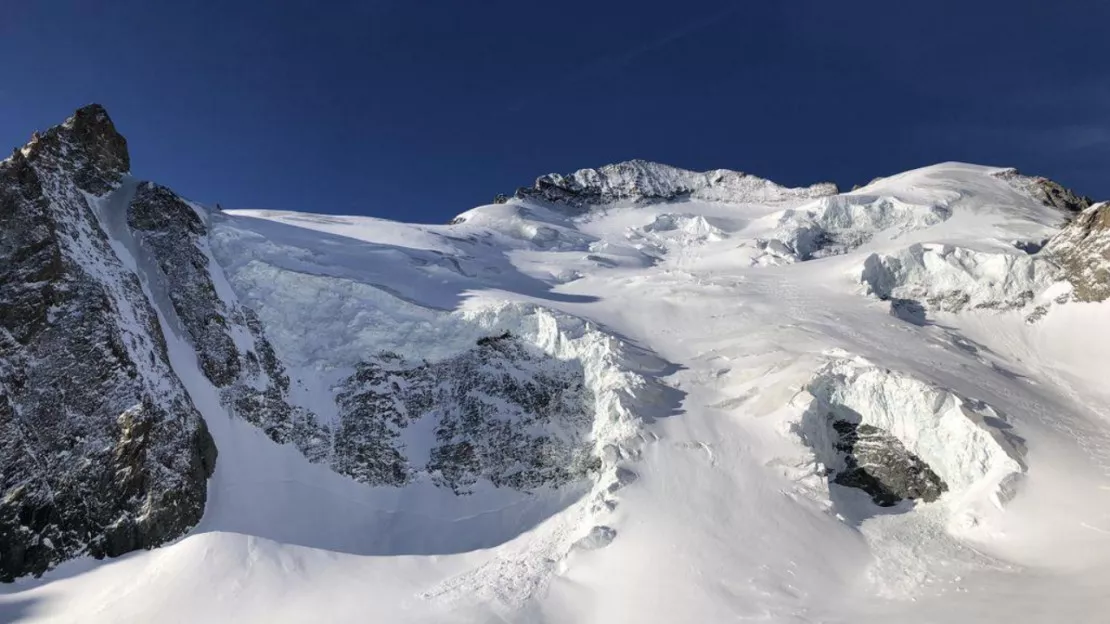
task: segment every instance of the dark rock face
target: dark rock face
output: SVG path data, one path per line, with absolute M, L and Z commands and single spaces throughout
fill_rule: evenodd
M 892 298 L 890 301 L 890 315 L 915 325 L 924 326 L 928 324 L 926 308 L 918 301 L 910 299 Z
M 616 530 L 608 526 L 600 525 L 592 527 L 588 534 L 574 543 L 573 547 L 585 550 L 594 550 L 606 547 L 614 540 L 617 534 Z
M 841 420 L 834 420 L 832 426 L 837 435 L 835 448 L 843 457 L 845 467 L 830 474 L 830 480 L 840 485 L 860 489 L 869 494 L 877 505 L 885 507 L 892 506 L 905 499 L 932 502 L 947 490 L 947 486 L 926 463 L 905 448 L 900 441 L 882 430 L 873 426 Z
M 477 348 L 458 357 L 428 367 L 429 391 L 418 393 L 417 407 L 436 417 L 435 442 L 426 470 L 437 484 L 461 493 L 482 477 L 497 486 L 521 489 L 562 485 L 598 467 L 584 439 L 593 422 L 592 397 L 585 387 L 582 371 L 528 351 L 508 334 L 479 341 Z
M 217 294 L 209 273 L 208 260 L 198 247 L 198 240 L 206 234 L 206 229 L 196 211 L 167 188 L 147 182 L 140 184 L 128 208 L 127 221 L 144 250 L 154 259 L 167 281 L 167 293 L 197 352 L 203 373 L 217 386 L 223 387 L 235 380 L 242 368 L 240 354 L 228 332 L 227 309 Z
M 1046 244 L 1041 253 L 1052 258 L 1063 268 L 1065 277 L 1074 287 L 1074 296 L 1077 300 L 1091 302 L 1102 301 L 1110 297 L 1110 202 L 1104 202 L 1092 206 L 1080 214 Z
M 525 490 L 547 485 L 558 486 L 585 475 L 599 466 L 587 440 L 592 421 L 592 397 L 584 385 L 582 371 L 565 362 L 558 362 L 527 349 L 508 334 L 482 339 L 474 349 L 438 363 L 409 363 L 396 354 L 384 353 L 360 366 L 357 372 L 348 379 L 338 397 L 341 419 L 335 438 L 333 467 L 338 471 L 370 484 L 401 485 L 423 475 L 437 484 L 464 495 L 481 478 L 496 486 Z M 412 465 L 403 436 L 410 424 L 427 419 L 432 421 L 434 438 L 424 465 Z
M 115 187 L 123 175 L 131 169 L 126 139 L 117 132 L 105 109 L 97 104 L 91 104 L 77 110 L 73 116 L 60 126 L 53 127 L 40 135 L 36 134 L 29 146 L 28 157 L 34 159 L 37 154 L 47 158 L 64 158 L 68 173 L 79 188 L 94 195 L 102 195 Z
M 364 362 L 343 384 L 336 398 L 339 420 L 332 426 L 322 424 L 316 415 L 289 400 L 290 379 L 253 311 L 240 305 L 230 292 L 221 297 L 215 282 L 220 268 L 210 265 L 205 214 L 164 187 L 146 182 L 138 186 L 128 207 L 127 221 L 145 265 L 153 266 L 152 281 L 158 283 L 197 356 L 201 371 L 219 390 L 228 411 L 258 427 L 277 443 L 295 445 L 310 461 L 328 463 L 334 470 L 370 485 L 401 486 L 423 476 L 463 494 L 479 479 L 522 490 L 547 485 L 560 485 L 587 472 L 590 459 L 582 439 L 592 424 L 582 372 L 529 351 L 509 335 L 483 339 L 471 351 L 439 363 L 407 362 L 395 354 L 383 353 Z M 426 419 L 434 422 L 435 444 L 422 440 L 414 448 L 403 439 L 410 424 Z M 414 452 L 423 458 L 414 464 Z
M 427 366 L 422 364 L 413 365 L 394 353 L 382 353 L 373 360 L 362 363 L 354 374 L 347 379 L 337 399 L 341 417 L 335 439 L 333 467 L 336 471 L 368 484 L 400 486 L 410 481 L 414 471 L 404 453 L 400 435 L 410 422 L 419 417 L 420 411 L 427 403 Z
M 105 235 L 88 195 L 102 195 L 115 189 L 130 166 L 125 143 L 102 108 L 89 105 L 65 123 L 46 132 L 0 165 L 0 580 L 9 581 L 26 574 L 41 574 L 63 560 L 83 555 L 114 556 L 139 548 L 151 548 L 180 536 L 202 517 L 206 496 L 206 479 L 213 471 L 217 453 L 207 427 L 169 365 L 162 329 L 136 275 L 125 266 Z
M 1013 241 L 1013 246 L 1018 249 L 1027 254 L 1032 255 L 1038 254 L 1047 243 L 1049 239 L 1043 239 L 1041 240 L 1017 240 Z
M 242 306 L 230 295 L 226 302 L 217 291 L 212 272 L 220 271 L 206 255 L 208 229 L 197 210 L 167 188 L 151 183 L 141 183 L 128 207 L 127 222 L 146 257 L 157 266 L 158 275 L 173 309 L 197 355 L 202 372 L 221 392 L 222 401 L 229 411 L 260 428 L 277 443 L 294 443 L 310 460 L 319 461 L 328 456 L 328 432 L 308 410 L 292 405 L 288 398 L 290 380 L 252 311 Z M 240 336 L 238 346 L 232 334 Z

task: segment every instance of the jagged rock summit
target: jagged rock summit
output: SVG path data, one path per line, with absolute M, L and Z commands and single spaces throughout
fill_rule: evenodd
M 65 122 L 36 137 L 0 165 L 0 363 L 0 581 L 30 573 L 39 574 L 61 561 L 80 555 L 116 556 L 135 549 L 155 547 L 177 537 L 202 518 L 206 497 L 206 480 L 214 468 L 216 451 L 204 422 L 171 366 L 165 337 L 137 275 L 117 251 L 98 214 L 102 197 L 119 188 L 130 165 L 125 142 L 102 107 L 90 104 Z
M 67 169 L 71 170 L 77 184 L 85 191 L 96 194 L 104 194 L 120 181 L 121 177 L 130 171 L 130 158 L 126 139 L 119 133 L 104 107 L 94 103 L 80 108 L 62 124 L 55 126 L 40 134 L 36 132 L 29 143 L 22 148 L 16 150 L 13 156 L 31 159 L 54 159 L 65 162 Z
M 532 187 L 521 187 L 516 193 L 517 198 L 538 200 L 579 208 L 589 205 L 600 205 L 618 202 L 656 202 L 689 199 L 709 201 L 768 202 L 835 195 L 838 191 L 834 183 L 823 183 L 801 188 L 788 188 L 746 173 L 722 169 L 704 172 L 697 172 L 643 160 L 633 160 L 607 165 L 594 169 L 582 169 L 566 175 L 552 173 L 539 177 Z

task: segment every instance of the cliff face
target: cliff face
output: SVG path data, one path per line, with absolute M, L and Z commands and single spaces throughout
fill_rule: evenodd
M 220 268 L 211 256 L 207 210 L 189 203 L 167 188 L 153 183 L 145 182 L 137 185 L 127 207 L 125 237 L 133 237 L 135 250 L 149 270 L 149 281 L 158 285 L 159 297 L 179 326 L 179 331 L 195 352 L 201 373 L 218 391 L 223 405 L 231 415 L 241 418 L 260 428 L 277 443 L 294 443 L 310 460 L 317 461 L 326 457 L 328 432 L 319 424 L 314 414 L 290 404 L 288 397 L 290 381 L 253 312 L 240 304 L 228 286 L 221 291 L 217 284 L 226 280 Z
M 137 276 L 105 233 L 98 210 L 119 187 L 130 166 L 126 144 L 101 106 L 84 107 L 63 124 L 47 131 L 0 165 L 0 468 L 3 496 L 0 500 L 0 581 L 42 572 L 63 560 L 84 554 L 100 557 L 156 546 L 181 535 L 203 515 L 207 478 L 214 469 L 216 450 L 204 422 L 170 366 L 164 334 Z
M 546 357 L 526 348 L 512 335 L 481 338 L 473 349 L 439 362 L 408 362 L 396 354 L 385 352 L 359 365 L 338 396 L 341 419 L 335 439 L 333 469 L 370 485 L 403 485 L 411 479 L 425 477 L 457 494 L 465 494 L 482 478 L 497 486 L 525 490 L 547 486 L 557 487 L 593 472 L 600 466 L 588 443 L 594 397 L 585 384 L 582 368 Z M 427 419 L 435 437 L 421 453 L 429 458 L 422 464 L 414 463 L 402 441 L 407 428 Z

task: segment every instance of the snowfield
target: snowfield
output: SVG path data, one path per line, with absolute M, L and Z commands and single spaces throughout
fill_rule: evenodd
M 449 225 L 411 225 L 376 219 L 251 210 L 217 212 L 197 206 L 208 227 L 213 282 L 221 299 L 253 310 L 290 378 L 290 400 L 330 425 L 338 422 L 337 387 L 368 357 L 385 351 L 432 363 L 463 354 L 480 340 L 509 333 L 528 348 L 581 375 L 592 420 L 578 435 L 598 457 L 597 469 L 575 482 L 523 491 L 480 482 L 461 496 L 421 475 L 401 487 L 356 483 L 227 412 L 131 238 L 112 233 L 156 305 L 174 369 L 206 421 L 220 452 L 203 521 L 174 544 L 109 560 L 72 560 L 43 576 L 0 587 L 0 622 L 510 622 L 1035 623 L 1110 621 L 1110 338 L 1110 304 L 1073 301 L 1057 265 L 1014 244 L 1050 239 L 1068 217 L 992 167 L 947 163 L 899 174 L 841 195 L 827 185 L 791 190 L 736 172 L 693 173 L 636 161 L 541 179 L 534 191 L 465 212 Z M 862 490 L 833 482 L 848 467 L 833 422 L 878 428 L 945 483 L 939 498 L 879 506 Z M 430 447 L 431 429 L 418 424 L 404 431 L 403 446 L 419 458 Z M 94 200 L 109 225 L 114 197 Z M 130 180 L 115 193 L 135 193 Z

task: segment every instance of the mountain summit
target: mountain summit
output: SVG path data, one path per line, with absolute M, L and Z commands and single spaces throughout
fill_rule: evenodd
M 28 144 L 16 151 L 17 157 L 22 156 L 34 161 L 40 159 L 64 164 L 65 168 L 72 173 L 75 182 L 81 189 L 94 194 L 104 194 L 120 181 L 122 176 L 130 172 L 130 159 L 126 140 L 116 129 L 106 110 L 100 104 L 91 104 L 77 110 L 69 119 L 41 134 L 36 133 Z
M 750 202 L 770 202 L 835 195 L 838 191 L 834 184 L 826 183 L 800 189 L 789 189 L 764 179 L 740 172 L 721 169 L 707 172 L 695 172 L 641 159 L 607 165 L 596 169 L 582 169 L 568 175 L 550 174 L 539 177 L 533 186 L 520 188 L 515 195 L 520 199 L 535 199 L 577 207 L 611 204 L 615 202 L 672 201 L 683 199 L 701 199 L 715 201 Z

